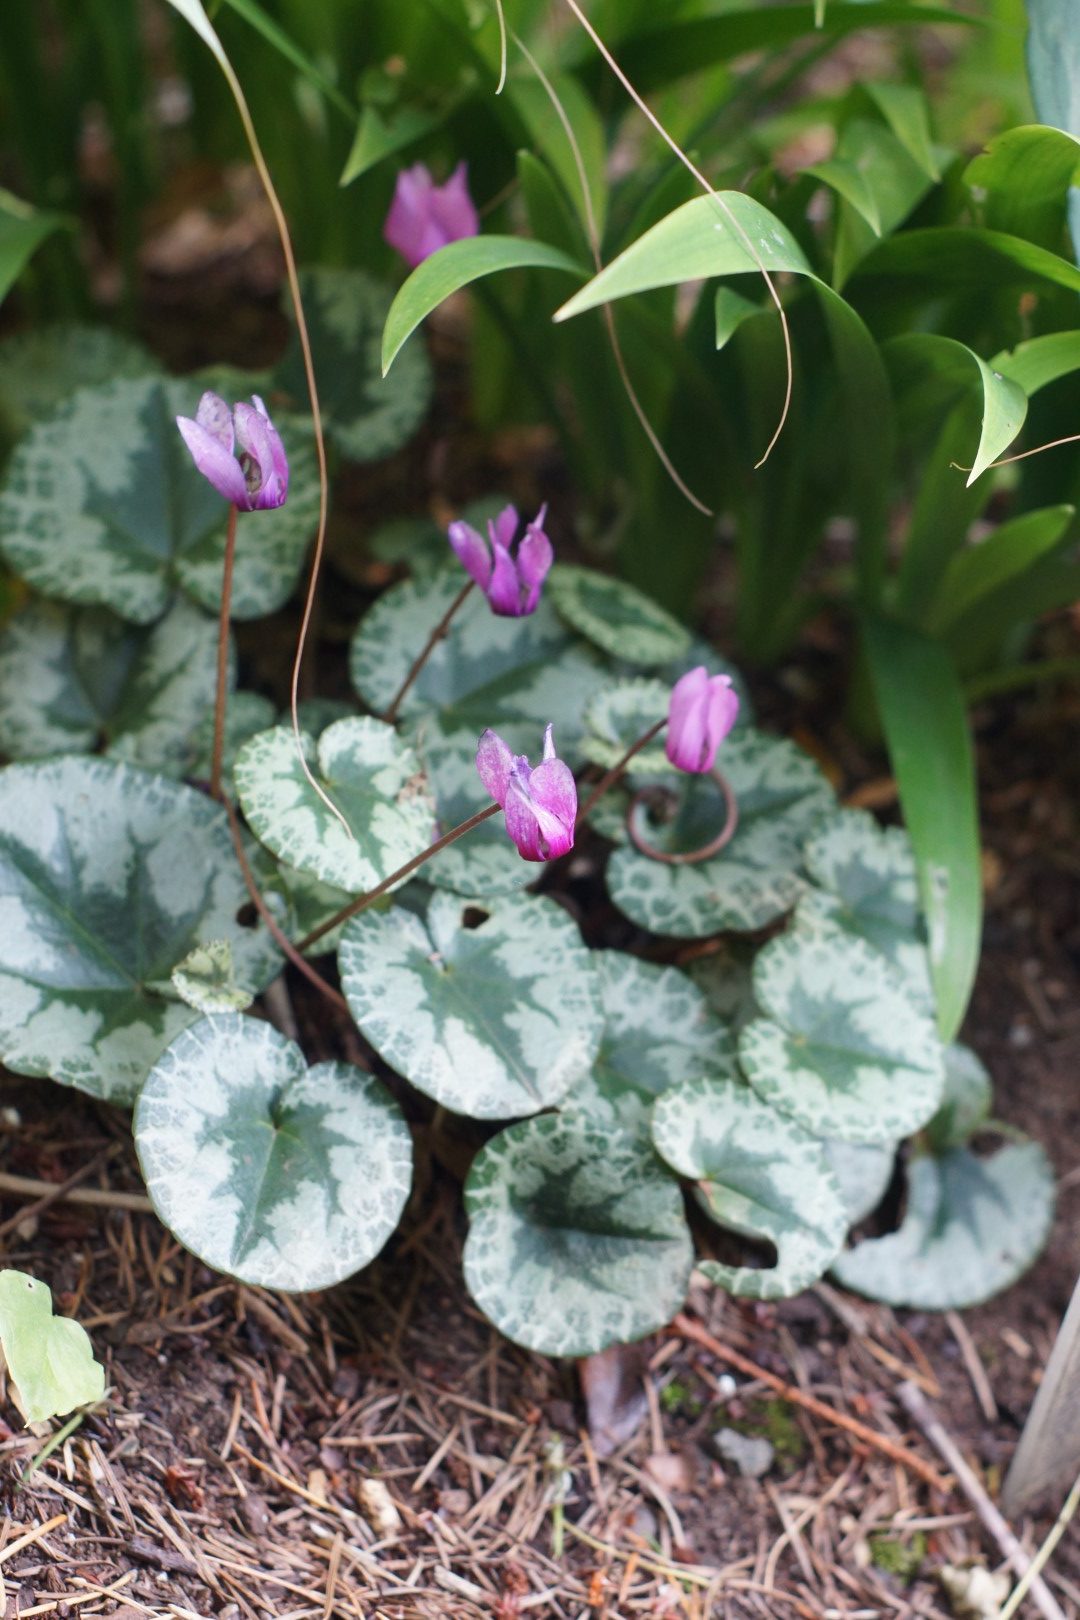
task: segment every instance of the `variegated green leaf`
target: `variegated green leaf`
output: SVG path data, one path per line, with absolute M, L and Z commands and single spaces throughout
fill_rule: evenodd
M 431 369 L 423 344 L 411 344 L 387 377 L 381 376 L 381 335 L 393 296 L 392 290 L 359 270 L 320 268 L 301 272 L 301 288 L 323 415 L 329 435 L 344 455 L 360 463 L 381 459 L 402 447 L 419 427 L 427 411 L 432 395 Z M 288 352 L 274 372 L 272 390 L 286 394 L 297 413 L 307 412 L 308 396 L 301 351 L 295 335 Z
M 148 624 L 161 617 L 179 588 L 204 608 L 216 610 L 220 597 L 227 505 L 196 469 L 175 426 L 176 415 L 192 415 L 198 403 L 197 384 L 151 377 L 116 381 L 81 390 L 33 427 L 14 450 L 0 496 L 0 548 L 13 569 L 47 596 L 72 603 L 106 605 L 133 623 Z M 240 515 L 232 606 L 234 619 L 263 616 L 283 604 L 293 590 L 318 513 L 318 483 L 313 451 L 306 435 L 287 421 L 278 422 L 291 462 L 288 502 L 277 510 Z
M 78 388 L 109 382 L 116 379 L 159 374 L 162 368 L 156 358 L 138 342 L 107 327 L 69 321 L 34 327 L 6 338 L 0 345 L 0 416 L 15 434 L 21 433 L 32 423 L 44 417 Z
M 265 898 L 279 907 L 281 924 L 292 939 L 301 940 L 343 909 L 355 897 L 350 892 L 330 885 L 284 862 L 274 862 L 265 850 L 263 854 L 267 870 L 259 872 L 260 887 Z M 311 948 L 312 955 L 330 954 L 336 950 L 341 931 L 340 926 L 321 937 Z
M 396 1103 L 376 1078 L 344 1062 L 325 1062 L 309 1067 L 300 1049 L 263 1021 L 227 1014 L 199 1021 L 176 1039 L 156 1064 L 141 1093 L 135 1115 L 136 1146 L 149 1193 L 159 1217 L 190 1250 L 212 1267 L 256 1285 L 293 1292 L 324 1288 L 344 1279 L 372 1260 L 394 1230 L 409 1195 L 412 1164 L 410 1132 Z
M 163 1049 L 198 1015 L 174 997 L 171 970 L 196 944 L 215 937 L 230 940 L 242 979 L 260 990 L 276 972 L 280 958 L 264 930 L 240 926 L 236 915 L 249 901 L 222 809 L 192 789 L 119 763 L 66 757 L 43 764 L 10 766 L 0 773 L 0 1058 L 16 1073 L 47 1076 L 112 1101 L 130 1102 Z
M 924 921 L 921 908 L 914 857 L 908 835 L 900 828 L 882 828 L 868 812 L 843 810 L 828 818 L 806 843 L 804 856 L 807 873 L 818 887 L 807 892 L 800 902 L 795 921 L 801 926 L 835 926 L 862 939 L 885 955 L 919 1003 L 934 1008 Z
M 945 1054 L 945 1081 L 944 1096 L 938 1112 L 928 1127 L 929 1139 L 934 1152 L 941 1153 L 949 1149 L 963 1147 L 988 1120 L 992 1099 L 992 1085 L 990 1075 L 976 1054 L 966 1046 L 956 1043 L 947 1048 Z
M 559 563 L 551 572 L 546 589 L 558 612 L 572 627 L 612 657 L 648 668 L 680 660 L 690 648 L 690 634 L 686 627 L 646 595 L 630 584 L 584 567 Z
M 424 850 L 435 837 L 433 805 L 415 753 L 399 739 L 393 728 L 371 717 L 353 717 L 329 725 L 315 744 L 304 738 L 306 756 L 326 792 L 348 821 L 348 833 L 305 777 L 291 729 L 279 727 L 255 736 L 240 749 L 234 771 L 236 786 L 247 820 L 258 837 L 277 857 L 324 882 L 355 894 L 371 888 Z
M 43 1282 L 17 1270 L 0 1270 L 0 1340 L 17 1404 L 27 1424 L 39 1423 L 103 1399 L 105 1387 L 104 1367 L 94 1359 L 92 1344 L 84 1328 L 71 1318 L 53 1315 L 51 1289 Z
M 681 1306 L 688 1287 L 693 1255 L 679 1188 L 645 1142 L 574 1112 L 563 1115 L 544 1115 L 509 1127 L 485 1146 L 474 1161 L 464 1192 L 470 1227 L 464 1255 L 465 1280 L 474 1300 L 504 1335 L 538 1353 L 582 1357 L 641 1337 L 663 1326 Z
M 107 748 L 110 753 L 166 775 L 187 775 L 196 732 L 214 697 L 217 623 L 191 604 L 179 599 L 160 622 L 150 627 L 131 626 L 104 608 L 75 608 L 37 598 L 0 630 L 0 749 L 11 758 L 22 759 Z
M 237 755 L 241 747 L 253 737 L 273 725 L 278 713 L 275 703 L 261 694 L 249 691 L 233 691 L 229 696 L 226 711 L 223 745 L 223 774 L 226 782 L 231 783 Z M 214 718 L 212 710 L 208 710 L 189 740 L 188 754 L 183 774 L 198 781 L 209 781 L 212 770 Z
M 822 1276 L 841 1247 L 849 1223 L 835 1180 L 822 1160 L 821 1143 L 760 1100 L 746 1086 L 724 1079 L 696 1079 L 665 1093 L 655 1103 L 652 1120 L 653 1142 L 659 1154 L 677 1173 L 697 1183 L 702 1205 L 716 1222 L 742 1235 L 770 1241 L 778 1251 L 776 1265 L 765 1268 L 724 1265 L 708 1259 L 699 1263 L 703 1273 L 735 1295 L 769 1300 L 796 1294 Z
M 1029 1267 L 1047 1239 L 1053 1214 L 1054 1182 L 1045 1153 L 1035 1142 L 1005 1146 L 989 1158 L 979 1158 L 966 1149 L 952 1149 L 939 1158 L 919 1156 L 910 1165 L 906 1211 L 899 1230 L 885 1237 L 867 1240 L 841 1255 L 832 1266 L 833 1276 L 846 1287 L 891 1305 L 929 1310 L 975 1306 L 1010 1285 Z
M 711 1012 L 703 995 L 678 968 L 655 965 L 618 951 L 599 951 L 592 954 L 600 985 L 604 1017 L 604 1037 L 591 1073 L 574 1090 L 568 1102 L 585 1109 L 593 1118 L 636 1131 L 642 1125 L 655 1098 L 675 1084 L 704 1075 L 735 1075 L 734 1042 L 729 1028 Z
M 867 1218 L 879 1205 L 891 1182 L 896 1160 L 895 1145 L 860 1144 L 845 1142 L 835 1138 L 827 1138 L 821 1144 L 823 1161 L 835 1180 L 846 1214 L 848 1225 L 853 1226 Z
M 687 968 L 688 975 L 703 994 L 714 1013 L 731 1028 L 736 1036 L 748 1022 L 760 1014 L 753 993 L 753 964 L 756 948 L 749 941 L 728 939 L 718 943 L 720 947 L 690 962 Z
M 599 1048 L 604 1024 L 599 987 L 590 957 L 570 916 L 552 899 L 520 895 L 472 904 L 442 891 L 432 897 L 425 919 L 397 906 L 385 914 L 366 912 L 347 925 L 338 954 L 342 986 L 357 1025 L 381 1056 L 416 1087 L 451 1110 L 477 1118 L 501 1119 L 555 1105 L 587 1074 Z
M 607 868 L 607 887 L 615 905 L 642 928 L 664 935 L 703 937 L 725 930 L 753 930 L 767 925 L 792 907 L 806 887 L 800 873 L 803 844 L 811 828 L 834 803 L 833 792 L 813 761 L 790 742 L 771 738 L 748 727 L 738 727 L 725 742 L 717 762 L 731 785 L 739 806 L 739 823 L 733 839 L 719 855 L 697 864 L 669 865 L 645 855 L 629 844 L 613 852 Z M 674 793 L 672 820 L 657 821 L 640 805 L 636 813 L 647 841 L 666 853 L 693 850 L 708 844 L 722 828 L 727 810 L 723 796 L 711 776 L 680 776 L 670 789 L 666 783 L 660 793 Z
M 634 743 L 667 715 L 671 687 L 658 679 L 638 678 L 603 688 L 590 700 L 584 715 L 585 732 L 581 751 L 590 762 L 607 769 L 617 766 Z M 665 755 L 663 732 L 635 757 L 632 768 L 635 773 L 650 777 L 675 772 Z
M 756 957 L 753 990 L 763 1015 L 746 1026 L 739 1039 L 739 1063 L 757 1094 L 812 1132 L 856 1142 L 889 1144 L 925 1125 L 940 1104 L 944 1085 L 944 1053 L 930 1014 L 913 1000 L 882 956 L 858 938 L 794 929 L 770 942 Z
M 171 974 L 172 985 L 180 999 L 200 1013 L 209 1014 L 244 1011 L 254 999 L 253 992 L 236 981 L 232 948 L 229 940 L 212 940 L 197 946 L 174 967 Z

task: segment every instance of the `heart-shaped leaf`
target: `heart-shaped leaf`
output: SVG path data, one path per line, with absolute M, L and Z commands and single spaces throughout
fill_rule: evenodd
M 17 1270 L 4 1270 L 0 1272 L 0 1340 L 16 1396 L 16 1402 L 27 1424 L 42 1422 L 103 1399 L 105 1386 L 104 1369 L 94 1358 L 91 1342 L 83 1327 L 72 1319 L 52 1315 L 52 1292 L 45 1283 Z
M 8 336 L 0 345 L 0 414 L 15 434 L 21 433 L 33 422 L 41 419 L 78 388 L 97 385 L 121 378 L 159 374 L 160 364 L 141 344 L 105 326 L 60 321 Z
M 729 1080 L 699 1079 L 673 1089 L 657 1099 L 653 1112 L 653 1140 L 659 1154 L 677 1173 L 698 1183 L 702 1205 L 717 1222 L 745 1236 L 769 1240 L 777 1248 L 777 1265 L 763 1269 L 701 1261 L 702 1271 L 734 1295 L 770 1300 L 796 1294 L 822 1276 L 841 1247 L 849 1222 L 837 1185 L 822 1159 L 820 1142 L 777 1113 L 743 1085 Z
M 214 699 L 217 623 L 187 601 L 180 600 L 152 627 L 131 626 L 105 608 L 75 608 L 38 599 L 10 620 L 0 633 L 0 749 L 14 760 L 93 750 L 103 745 L 120 757 L 167 775 L 187 775 L 193 753 L 193 738 Z
M 666 718 L 670 696 L 670 687 L 658 679 L 638 678 L 603 688 L 589 701 L 584 714 L 585 733 L 581 751 L 590 762 L 607 769 L 615 767 L 635 743 L 656 724 Z M 667 760 L 662 735 L 635 756 L 632 768 L 635 773 L 645 776 L 673 773 L 675 769 Z
M 845 1142 L 835 1138 L 827 1138 L 821 1143 L 823 1161 L 835 1180 L 846 1214 L 848 1226 L 855 1226 L 867 1218 L 881 1202 L 891 1182 L 896 1160 L 896 1151 L 893 1145 L 860 1144 Z
M 176 998 L 170 979 L 173 967 L 202 941 L 228 939 L 243 981 L 260 990 L 276 972 L 281 958 L 264 930 L 243 927 L 235 919 L 249 901 L 222 809 L 192 789 L 119 763 L 64 757 L 44 764 L 11 766 L 0 773 L 0 1057 L 16 1073 L 46 1076 L 115 1102 L 130 1102 L 163 1049 L 198 1015 Z
M 216 611 L 220 595 L 228 506 L 195 467 L 175 425 L 176 415 L 192 415 L 199 400 L 196 383 L 150 377 L 116 381 L 80 390 L 27 433 L 13 452 L 0 498 L 0 545 L 10 566 L 45 595 L 72 603 L 105 605 L 133 623 L 148 624 L 161 617 L 178 588 L 204 607 Z M 242 515 L 239 526 L 232 604 L 234 619 L 261 617 L 283 604 L 295 585 L 318 511 L 318 482 L 312 446 L 294 424 L 278 421 L 290 462 L 289 499 L 280 509 Z
M 596 1120 L 613 1122 L 630 1131 L 641 1127 L 655 1098 L 675 1084 L 708 1074 L 735 1076 L 734 1040 L 728 1027 L 711 1011 L 704 996 L 684 973 L 674 967 L 655 965 L 618 951 L 597 951 L 592 956 L 599 979 L 605 1023 L 603 1041 L 590 1075 L 573 1090 L 573 1106 L 586 1109 Z
M 965 1149 L 953 1149 L 939 1158 L 920 1156 L 910 1164 L 907 1208 L 899 1230 L 883 1238 L 866 1240 L 840 1256 L 831 1268 L 841 1285 L 891 1305 L 925 1309 L 963 1308 L 976 1305 L 1010 1285 L 1028 1268 L 1046 1241 L 1053 1215 L 1054 1178 L 1043 1150 L 1033 1142 L 1006 1146 L 989 1158 L 980 1158 Z
M 305 777 L 291 730 L 281 726 L 255 736 L 240 749 L 233 773 L 246 818 L 259 839 L 281 859 L 328 884 L 356 894 L 370 889 L 425 849 L 434 839 L 434 809 L 415 753 L 399 739 L 393 728 L 371 717 L 351 717 L 328 726 L 314 745 L 305 737 L 305 753 L 327 793 L 349 822 L 348 833 Z
M 944 1052 L 929 1013 L 911 998 L 883 957 L 859 939 L 795 929 L 770 942 L 756 957 L 753 992 L 764 1016 L 747 1025 L 739 1039 L 739 1060 L 748 1080 L 762 1098 L 816 1134 L 869 1143 L 892 1143 L 925 1125 L 940 1104 L 944 1085 Z
M 738 803 L 739 823 L 733 839 L 719 855 L 699 863 L 671 865 L 647 856 L 630 845 L 614 851 L 607 868 L 607 886 L 614 904 L 640 926 L 663 936 L 703 937 L 726 930 L 753 930 L 767 925 L 792 907 L 806 887 L 800 873 L 803 843 L 812 827 L 834 803 L 833 792 L 811 759 L 788 741 L 771 738 L 748 727 L 738 727 L 725 742 L 718 761 Z M 688 851 L 706 846 L 722 828 L 727 810 L 722 793 L 710 776 L 680 776 L 674 785 L 674 816 L 658 824 L 640 806 L 636 813 L 647 841 L 665 853 Z
M 196 947 L 172 971 L 171 980 L 178 997 L 201 1014 L 241 1012 L 249 1006 L 254 998 L 253 993 L 236 981 L 231 943 L 226 940 L 212 940 Z
M 214 1268 L 252 1284 L 289 1291 L 321 1289 L 346 1278 L 374 1258 L 394 1230 L 410 1193 L 412 1161 L 410 1132 L 396 1103 L 375 1077 L 342 1062 L 324 1062 L 309 1068 L 300 1049 L 265 1022 L 232 1014 L 202 1020 L 180 1035 L 158 1061 L 141 1092 L 135 1115 L 135 1140 L 148 1191 L 160 1218 L 190 1250 Z
M 330 268 L 308 269 L 301 274 L 301 289 L 315 369 L 319 382 L 320 404 L 330 436 L 344 455 L 362 463 L 384 458 L 404 445 L 419 427 L 430 403 L 432 390 L 431 369 L 423 345 L 412 345 L 385 379 L 381 369 L 382 332 L 393 297 L 392 290 L 361 271 Z M 308 410 L 308 396 L 301 349 L 295 337 L 274 374 L 272 390 L 286 394 L 297 413 Z
M 559 614 L 574 628 L 610 656 L 646 667 L 667 664 L 684 656 L 690 646 L 690 635 L 686 627 L 646 595 L 626 582 L 580 566 L 560 564 L 553 569 L 546 588 Z
M 505 1336 L 541 1354 L 582 1357 L 641 1337 L 665 1324 L 683 1303 L 694 1258 L 678 1186 L 644 1142 L 576 1113 L 545 1115 L 513 1125 L 486 1145 L 474 1161 L 464 1192 L 470 1227 L 464 1255 L 465 1282 L 477 1304 Z
M 571 917 L 553 900 L 519 894 L 472 905 L 448 893 L 434 894 L 424 919 L 398 906 L 383 914 L 365 912 L 347 925 L 338 954 L 342 986 L 357 1024 L 382 1058 L 420 1090 L 451 1110 L 477 1118 L 498 1119 L 533 1112 L 556 1103 L 587 1074 L 601 1043 L 603 1019 L 599 988 L 591 960 Z

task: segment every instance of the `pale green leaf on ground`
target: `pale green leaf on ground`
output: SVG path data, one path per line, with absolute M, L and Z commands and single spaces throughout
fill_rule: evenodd
M 434 809 L 416 753 L 399 739 L 393 728 L 370 716 L 340 719 L 324 730 L 316 743 L 303 739 L 308 761 L 324 789 L 347 820 L 348 832 L 311 785 L 302 768 L 291 729 L 281 726 L 255 736 L 240 748 L 234 771 L 237 792 L 252 831 L 277 857 L 328 884 L 356 894 L 372 888 L 426 848 L 434 839 Z
M 794 929 L 770 942 L 756 957 L 753 988 L 763 1015 L 743 1029 L 739 1044 L 740 1065 L 757 1094 L 813 1133 L 854 1142 L 889 1144 L 925 1125 L 939 1106 L 944 1089 L 944 1056 L 931 1016 L 912 998 L 883 957 L 858 938 Z
M 776 1264 L 765 1268 L 725 1265 L 709 1259 L 700 1263 L 705 1274 L 733 1294 L 770 1300 L 798 1293 L 822 1276 L 841 1248 L 849 1220 L 836 1183 L 822 1160 L 821 1143 L 756 1097 L 747 1087 L 729 1080 L 701 1078 L 667 1091 L 653 1106 L 653 1142 L 661 1157 L 680 1175 L 696 1183 L 703 1206 L 715 1221 L 743 1236 L 767 1240 L 777 1248 Z
M 969 1140 L 988 1120 L 992 1103 L 992 1084 L 990 1075 L 976 1053 L 966 1046 L 956 1043 L 947 1048 L 945 1055 L 945 1090 L 940 1109 L 927 1128 L 929 1140 L 936 1154 L 965 1146 Z
M 424 1093 L 451 1110 L 476 1118 L 497 1119 L 534 1112 L 559 1102 L 588 1073 L 601 1045 L 603 1018 L 599 984 L 588 952 L 571 917 L 552 899 L 520 895 L 473 903 L 442 891 L 434 895 L 424 918 L 398 906 L 383 914 L 368 911 L 347 924 L 339 950 L 342 987 L 361 1032 L 386 1062 Z
M 27 1424 L 43 1422 L 103 1399 L 105 1388 L 104 1367 L 94 1359 L 92 1344 L 84 1328 L 73 1319 L 53 1315 L 51 1289 L 43 1282 L 17 1270 L 0 1270 L 0 1347 L 6 1361 L 16 1403 Z
M 396 1102 L 376 1078 L 344 1062 L 322 1062 L 309 1068 L 300 1049 L 265 1022 L 233 1013 L 200 1020 L 176 1039 L 155 1066 L 139 1098 L 135 1118 L 135 1141 L 150 1197 L 160 1218 L 187 1248 L 212 1267 L 256 1286 L 301 1292 L 331 1286 L 370 1263 L 395 1229 L 410 1192 L 412 1165 L 411 1135 Z
M 148 624 L 161 617 L 178 589 L 212 612 L 219 604 L 228 507 L 195 467 L 175 425 L 176 415 L 194 416 L 200 396 L 197 383 L 149 378 L 124 379 L 81 390 L 30 429 L 13 452 L 0 493 L 0 548 L 11 567 L 43 594 L 67 602 L 108 606 L 133 623 Z M 240 515 L 232 608 L 234 619 L 261 617 L 284 604 L 296 583 L 318 512 L 318 482 L 311 444 L 294 423 L 277 420 L 290 460 L 290 497 L 281 509 Z
M 236 982 L 232 946 L 228 940 L 212 940 L 197 946 L 174 967 L 170 976 L 174 989 L 181 1000 L 202 1014 L 244 1011 L 254 999 L 254 992 Z
M 465 1206 L 470 1225 L 463 1260 L 468 1291 L 493 1324 L 511 1340 L 541 1354 L 581 1357 L 639 1338 L 662 1327 L 682 1305 L 689 1283 L 693 1252 L 679 1188 L 646 1143 L 575 1113 L 545 1115 L 513 1125 L 489 1142 L 475 1159 L 465 1187 Z
M 658 722 L 666 719 L 671 688 L 660 680 L 645 678 L 624 680 L 617 685 L 603 688 L 589 702 L 584 715 L 585 733 L 580 750 L 590 762 L 607 770 L 616 766 L 634 743 Z M 635 756 L 632 768 L 636 773 L 652 776 L 675 771 L 666 759 L 663 731 L 653 742 Z
M 598 974 L 604 1014 L 604 1038 L 590 1074 L 575 1087 L 568 1101 L 597 1119 L 634 1131 L 644 1125 L 654 1099 L 673 1085 L 705 1075 L 733 1076 L 737 1073 L 732 1032 L 711 1010 L 702 992 L 678 968 L 653 964 L 619 951 L 594 951 L 592 960 Z
M 748 727 L 739 726 L 724 743 L 716 760 L 739 801 L 739 823 L 732 841 L 717 855 L 700 863 L 669 865 L 645 855 L 629 844 L 614 851 L 607 867 L 607 887 L 614 904 L 633 921 L 653 932 L 681 937 L 705 937 L 724 930 L 751 930 L 766 926 L 793 906 L 806 887 L 801 872 L 803 843 L 811 829 L 834 804 L 833 792 L 813 761 L 789 741 L 771 738 Z M 679 777 L 674 818 L 658 822 L 640 805 L 635 813 L 646 840 L 664 852 L 692 851 L 709 843 L 722 828 L 727 810 L 719 788 L 709 775 Z
M 953 1149 L 939 1158 L 920 1156 L 910 1164 L 906 1213 L 896 1233 L 860 1243 L 833 1262 L 832 1274 L 842 1285 L 890 1305 L 926 1309 L 966 1308 L 980 1303 L 1010 1285 L 1028 1268 L 1046 1241 L 1053 1215 L 1054 1187 L 1052 1172 L 1043 1150 L 1033 1142 L 1005 1146 L 989 1158 L 979 1158 L 965 1149 Z
M 380 356 L 383 328 L 391 306 L 392 289 L 360 270 L 323 268 L 302 271 L 301 287 L 319 390 L 320 406 L 330 438 L 347 458 L 364 463 L 384 458 L 405 445 L 421 425 L 432 398 L 432 370 L 423 347 L 415 344 L 389 377 L 383 377 Z M 287 354 L 275 369 L 272 387 L 287 395 L 291 408 L 303 416 L 310 409 L 300 346 L 294 335 Z
M 56 322 L 19 332 L 0 342 L 0 415 L 12 431 L 19 433 L 51 411 L 78 388 L 100 384 L 120 378 L 158 374 L 161 369 L 159 361 L 138 342 L 108 327 L 71 322 Z
M 653 667 L 681 659 L 690 647 L 690 633 L 678 620 L 632 585 L 589 568 L 558 563 L 551 572 L 546 589 L 558 613 L 570 626 L 610 656 L 646 667 Z
M 11 766 L 0 772 L 0 1058 L 16 1073 L 49 1077 L 114 1102 L 130 1103 L 164 1047 L 197 1016 L 177 998 L 169 977 L 175 964 L 205 939 L 229 939 L 242 980 L 261 990 L 277 971 L 280 958 L 264 929 L 243 927 L 235 919 L 248 900 L 222 808 L 188 787 L 115 762 L 65 757 L 45 764 Z

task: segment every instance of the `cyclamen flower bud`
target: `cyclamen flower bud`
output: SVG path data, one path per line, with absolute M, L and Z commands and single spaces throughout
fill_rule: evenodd
M 669 702 L 666 753 L 671 764 L 686 772 L 703 773 L 712 769 L 719 746 L 735 724 L 739 708 L 739 697 L 732 687 L 730 676 L 721 674 L 710 677 L 704 666 L 699 666 L 680 678 L 673 688 Z
M 551 724 L 545 730 L 542 764 L 532 770 L 526 756 L 513 756 L 505 742 L 490 728 L 483 733 L 477 749 L 477 769 L 492 798 L 504 809 L 507 831 L 524 860 L 543 861 L 560 857 L 573 847 L 577 808 L 577 787 L 570 768 L 556 757 Z
M 500 616 L 527 616 L 536 610 L 544 581 L 553 561 L 553 548 L 543 529 L 547 509 L 545 504 L 515 546 L 514 540 L 521 523 L 515 506 L 507 505 L 496 519 L 488 521 L 488 541 L 466 521 L 456 521 L 449 526 L 448 537 L 451 547 L 473 580 L 484 592 L 494 613 Z
M 198 470 L 225 499 L 240 510 L 276 509 L 285 503 L 288 491 L 289 467 L 282 442 L 259 396 L 252 396 L 253 404 L 238 403 L 233 410 L 213 391 L 206 391 L 200 400 L 195 419 L 176 417 L 176 422 Z
M 429 170 L 421 163 L 399 173 L 393 200 L 384 225 L 383 237 L 413 267 L 450 242 L 475 236 L 479 233 L 479 219 L 467 187 L 467 165 L 462 161 L 442 186 L 437 186 Z

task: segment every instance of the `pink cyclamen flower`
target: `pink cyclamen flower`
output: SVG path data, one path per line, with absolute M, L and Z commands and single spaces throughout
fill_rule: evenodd
M 504 809 L 507 830 L 520 855 L 528 861 L 543 861 L 564 855 L 573 847 L 577 807 L 577 787 L 570 768 L 556 757 L 551 724 L 545 730 L 542 763 L 532 770 L 526 756 L 514 756 L 504 741 L 490 728 L 483 733 L 477 749 L 477 769 L 492 798 Z
M 282 442 L 260 398 L 254 395 L 252 404 L 238 403 L 233 411 L 216 393 L 204 391 L 194 418 L 176 417 L 177 425 L 198 470 L 225 499 L 242 511 L 278 508 L 285 502 L 288 490 L 289 468 Z
M 418 164 L 399 173 L 392 203 L 383 228 L 384 239 L 399 252 L 409 265 L 414 267 L 450 242 L 475 236 L 479 233 L 479 218 L 467 187 L 467 165 L 462 161 L 442 186 L 438 186 L 424 164 Z
M 450 544 L 465 569 L 486 595 L 495 615 L 519 617 L 531 614 L 537 608 L 543 583 L 553 562 L 553 548 L 543 529 L 547 508 L 545 504 L 514 547 L 514 540 L 521 523 L 515 506 L 507 505 L 495 519 L 488 522 L 489 540 L 485 540 L 477 530 L 463 520 L 449 525 L 448 536 Z
M 731 678 L 724 674 L 710 676 L 704 666 L 699 666 L 681 677 L 674 686 L 669 703 L 666 754 L 671 763 L 686 772 L 703 773 L 712 769 L 719 746 L 735 724 L 739 708 L 739 697 L 732 687 Z

